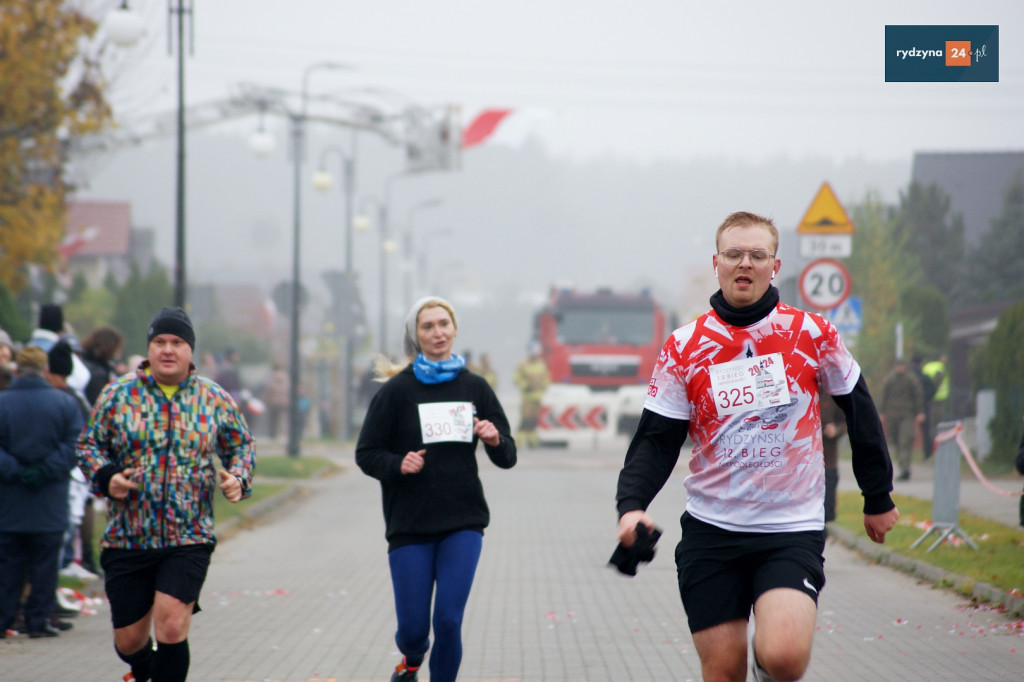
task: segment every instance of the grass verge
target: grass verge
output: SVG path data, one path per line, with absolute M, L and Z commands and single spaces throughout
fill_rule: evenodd
M 256 480 L 263 478 L 279 478 L 306 479 L 336 471 L 340 467 L 329 459 L 318 457 L 259 456 L 258 455 L 256 467 Z
M 940 537 L 933 533 L 912 550 L 910 546 L 926 532 L 930 524 L 931 501 L 894 494 L 893 498 L 900 512 L 900 518 L 893 530 L 887 535 L 884 547 L 890 551 L 965 578 L 956 585 L 947 585 L 967 594 L 971 594 L 972 583 L 986 583 L 1012 596 L 1020 596 L 1024 591 L 1024 536 L 1019 529 L 961 512 L 959 516 L 959 528 L 979 546 L 976 551 L 959 538 L 951 537 L 929 553 L 928 548 Z M 853 492 L 840 492 L 838 496 L 836 524 L 849 531 L 857 538 L 864 536 L 861 494 Z

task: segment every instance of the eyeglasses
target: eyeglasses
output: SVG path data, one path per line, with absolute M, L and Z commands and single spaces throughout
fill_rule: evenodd
M 729 266 L 739 265 L 743 259 L 744 255 L 749 256 L 751 263 L 756 267 L 762 267 L 768 265 L 775 255 L 763 249 L 746 250 L 738 248 L 730 248 L 725 250 L 718 252 L 721 262 Z

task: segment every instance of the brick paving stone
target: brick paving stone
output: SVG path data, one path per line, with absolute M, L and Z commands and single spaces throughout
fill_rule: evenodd
M 621 577 L 605 565 L 615 544 L 614 488 L 623 448 L 610 447 L 592 451 L 524 450 L 515 470 L 497 471 L 481 454 L 481 471 L 492 515 L 464 625 L 464 658 L 460 679 L 469 682 L 609 682 L 700 679 L 700 671 L 676 588 L 673 553 L 683 501 L 682 467 L 670 480 L 650 510 L 665 531 L 657 557 L 634 578 Z M 250 527 L 235 532 L 217 549 L 190 637 L 192 660 L 190 680 L 197 682 L 307 682 L 387 680 L 399 656 L 393 641 L 395 626 L 378 485 L 353 467 L 351 449 L 316 450 L 346 465 L 344 472 L 303 485 L 307 490 Z M 971 608 L 963 598 L 870 562 L 832 540 L 826 549 L 827 586 L 822 593 L 813 656 L 806 680 L 1017 680 L 1024 665 L 1024 644 L 1018 622 L 990 610 Z M 55 639 L 38 640 L 16 637 L 0 641 L 0 681 L 27 682 L 42 679 L 94 682 L 119 680 L 126 669 L 113 652 L 107 607 L 102 604 L 97 615 L 77 618 L 74 629 Z M 852 472 L 844 472 L 844 484 L 852 483 Z

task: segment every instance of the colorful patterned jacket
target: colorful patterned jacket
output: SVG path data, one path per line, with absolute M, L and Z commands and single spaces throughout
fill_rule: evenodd
M 225 470 L 240 479 L 243 498 L 250 496 L 255 457 L 254 442 L 240 411 L 228 393 L 211 380 L 197 375 L 194 366 L 172 399 L 167 397 L 150 374 L 145 360 L 138 371 L 111 382 L 100 394 L 88 425 L 77 445 L 78 463 L 96 494 L 104 494 L 104 474 L 129 468 L 141 470 L 134 477 L 141 485 L 122 500 L 108 498 L 108 524 L 100 546 L 107 548 L 148 549 L 214 543 L 213 495 L 219 491 L 213 456 L 218 456 Z

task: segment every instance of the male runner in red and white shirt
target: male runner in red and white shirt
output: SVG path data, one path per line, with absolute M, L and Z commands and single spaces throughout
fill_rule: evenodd
M 670 476 L 688 434 L 693 442 L 681 539 L 676 551 L 680 590 L 705 680 L 745 680 L 747 620 L 753 608 L 756 626 L 753 644 L 754 679 L 800 679 L 809 663 L 818 595 L 824 584 L 824 475 L 818 387 L 834 396 L 846 415 L 853 452 L 854 473 L 864 496 L 864 525 L 870 539 L 881 543 L 899 516 L 892 499 L 892 467 L 878 415 L 858 365 L 833 326 L 820 316 L 780 303 L 777 289 L 770 284 L 779 269 L 777 229 L 769 218 L 743 212 L 730 215 L 718 229 L 713 263 L 721 289 L 711 297 L 712 310 L 674 332 L 665 343 L 651 379 L 642 417 L 618 480 L 619 541 L 629 547 L 635 541 L 638 522 L 653 530 L 654 522 L 645 510 Z

